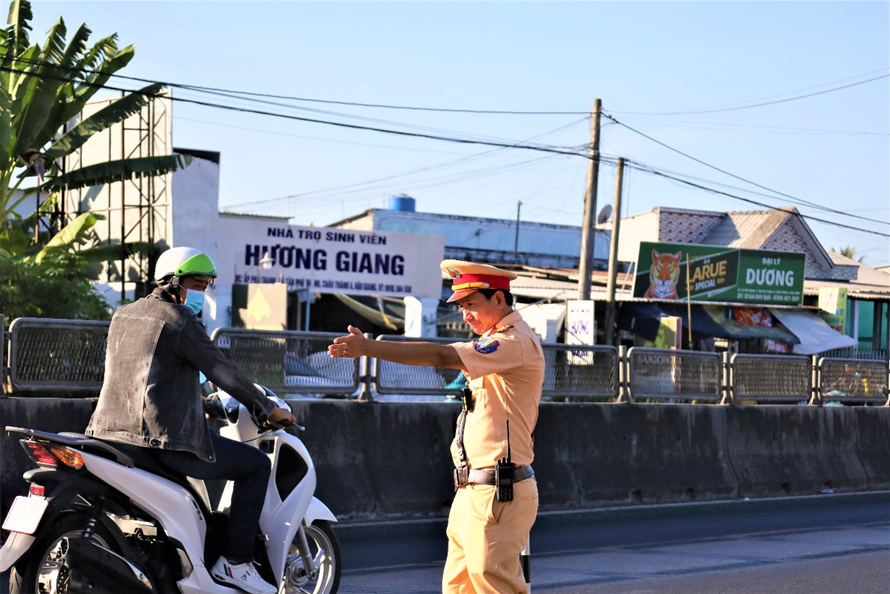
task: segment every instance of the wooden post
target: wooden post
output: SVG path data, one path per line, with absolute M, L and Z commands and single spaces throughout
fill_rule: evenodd
M 594 252 L 597 191 L 598 183 L 599 155 L 599 136 L 601 105 L 600 99 L 595 99 L 593 112 L 591 118 L 591 141 L 589 151 L 589 158 L 587 182 L 584 207 L 584 215 L 582 231 L 582 242 L 579 269 L 579 300 L 590 300 L 590 290 L 591 276 Z
M 613 219 L 609 258 L 609 271 L 607 285 L 607 305 L 605 323 L 605 341 L 607 345 L 612 345 L 616 306 L 615 299 L 615 288 L 617 272 L 617 254 L 619 233 L 623 177 L 623 171 L 625 162 L 624 158 L 619 157 L 617 162 L 616 177 L 616 184 L 613 215 Z

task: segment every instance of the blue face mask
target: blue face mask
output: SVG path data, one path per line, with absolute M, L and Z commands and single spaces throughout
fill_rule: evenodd
M 202 311 L 204 303 L 205 294 L 201 291 L 197 291 L 189 289 L 183 306 L 197 316 Z

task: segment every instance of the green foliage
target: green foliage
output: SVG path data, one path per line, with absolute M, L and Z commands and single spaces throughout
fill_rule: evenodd
M 840 254 L 848 258 L 856 260 L 858 262 L 862 263 L 865 257 L 864 255 L 859 257 L 858 260 L 855 256 L 856 252 L 856 247 L 847 245 L 843 247 L 839 250 L 837 250 L 833 247 L 831 247 L 830 251 Z
M 35 194 L 43 200 L 57 200 L 56 192 L 145 177 L 163 175 L 185 166 L 189 160 L 179 155 L 115 160 L 63 172 L 59 166 L 60 160 L 78 149 L 93 136 L 137 113 L 162 90 L 160 85 L 151 85 L 112 102 L 61 134 L 63 127 L 80 113 L 86 104 L 115 73 L 127 65 L 134 55 L 134 46 L 118 47 L 116 34 L 103 38 L 89 48 L 88 43 L 91 31 L 83 24 L 66 43 L 67 28 L 61 17 L 51 29 L 43 46 L 32 44 L 29 35 L 32 10 L 29 0 L 11 0 L 7 29 L 0 29 L 0 230 L 13 226 L 14 210 Z M 7 238 L 6 245 L 0 247 L 8 256 L 11 247 L 18 248 L 20 242 Z M 36 178 L 37 184 L 23 184 L 24 180 Z
M 84 272 L 87 261 L 75 253 L 51 252 L 39 262 L 9 258 L 0 258 L 0 310 L 6 317 L 7 326 L 14 319 L 20 317 L 33 317 L 106 320 L 110 319 L 109 307 L 105 300 L 94 291 Z
M 25 316 L 65 318 L 108 319 L 107 303 L 91 290 L 87 265 L 119 259 L 134 253 L 148 253 L 152 247 L 142 244 L 86 246 L 95 241 L 94 226 L 104 216 L 87 212 L 76 217 L 64 229 L 38 230 L 62 191 L 167 174 L 187 165 L 190 160 L 179 155 L 114 160 L 65 171 L 60 166 L 62 159 L 82 147 L 90 138 L 137 113 L 163 90 L 161 85 L 152 85 L 119 98 L 63 131 L 115 72 L 125 67 L 134 56 L 134 46 L 118 47 L 116 33 L 89 45 L 91 30 L 82 24 L 66 42 L 67 26 L 61 17 L 50 29 L 43 44 L 34 44 L 30 37 L 33 9 L 29 0 L 11 0 L 6 28 L 0 28 L 0 310 L 9 320 Z M 22 216 L 22 205 L 39 204 L 32 215 Z

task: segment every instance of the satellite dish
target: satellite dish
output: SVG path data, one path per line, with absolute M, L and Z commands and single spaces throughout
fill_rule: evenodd
M 607 203 L 600 211 L 597 217 L 597 224 L 602 224 L 606 222 L 609 218 L 612 212 L 612 206 Z

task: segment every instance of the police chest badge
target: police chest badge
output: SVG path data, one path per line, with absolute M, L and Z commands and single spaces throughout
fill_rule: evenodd
M 488 354 L 496 351 L 499 345 L 498 341 L 494 338 L 488 337 L 489 338 L 484 338 L 475 342 L 475 350 L 480 353 L 484 354 Z

